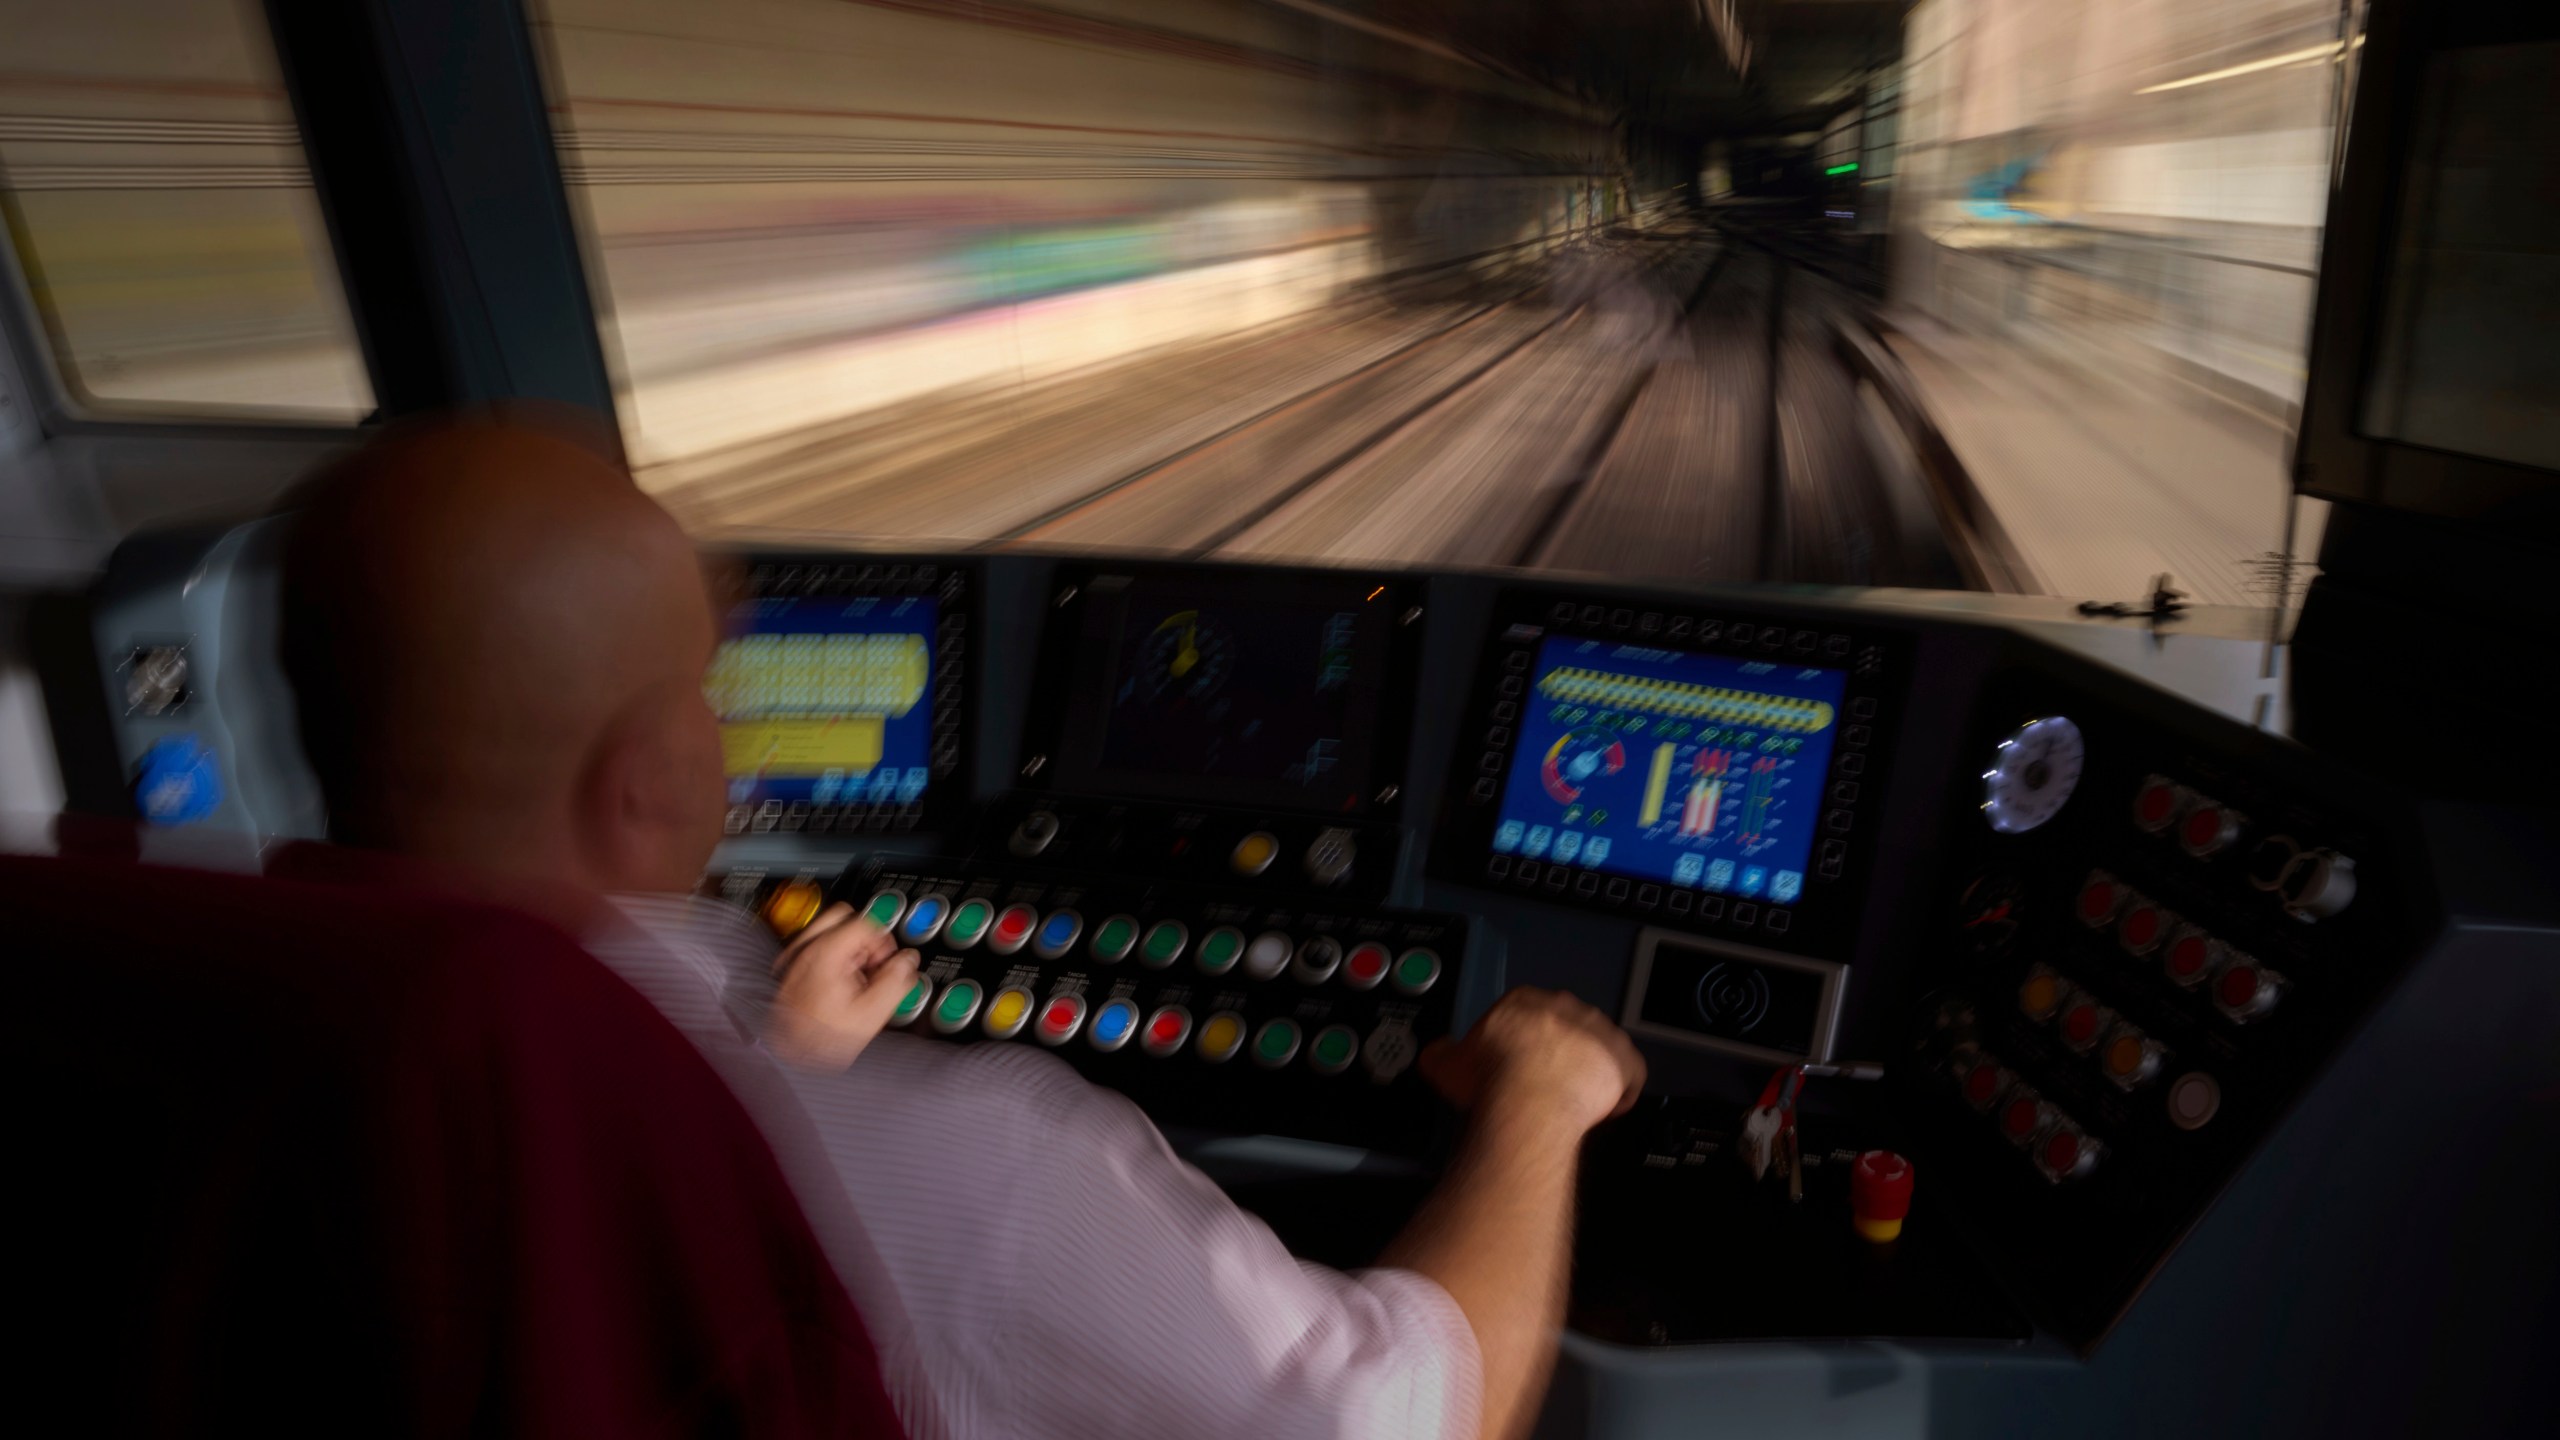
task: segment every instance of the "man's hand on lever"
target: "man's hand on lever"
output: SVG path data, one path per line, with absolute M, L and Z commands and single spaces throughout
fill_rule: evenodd
M 896 948 L 887 931 L 840 902 L 820 914 L 786 946 L 776 960 L 777 993 L 766 1023 L 766 1044 L 785 1061 L 810 1069 L 842 1070 L 883 1028 L 913 984 L 920 960 L 916 950 Z
M 1503 1440 L 1526 1433 L 1551 1373 L 1567 1295 L 1578 1149 L 1589 1129 L 1635 1104 L 1647 1067 L 1622 1028 L 1570 994 L 1523 988 L 1506 994 L 1458 1041 L 1436 1041 L 1419 1059 L 1423 1074 L 1451 1100 L 1470 1112 L 1469 1133 L 1449 1173 L 1383 1262 L 1427 1275 L 1449 1292 L 1476 1334 L 1483 1368 L 1482 1437 Z

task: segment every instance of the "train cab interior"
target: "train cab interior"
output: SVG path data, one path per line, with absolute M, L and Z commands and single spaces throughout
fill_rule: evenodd
M 2526 1435 L 2560 1323 L 2560 749 L 2551 739 L 2559 554 L 2560 20 L 2468 0 L 2257 4 L 2229 31 L 2194 7 L 1825 0 L 1457 5 L 1256 0 L 674 5 L 647 0 L 116 0 L 13 14 L 26 56 L 0 65 L 0 197 L 11 232 L 0 343 L 0 942 L 22 984 L 11 1064 L 45 1216 L 48 1356 L 129 1391 L 112 1429 L 189 1430 L 257 1407 L 225 1386 L 307 1382 L 305 1417 L 358 1430 L 394 1304 L 445 1304 L 446 1187 L 474 1187 L 473 1223 L 542 1253 L 564 1214 L 661 1257 L 693 1322 L 626 1342 L 668 1394 L 718 1335 L 843 1303 L 808 1287 L 828 1248 L 724 1099 L 620 1010 L 581 1070 L 514 1055 L 500 962 L 583 996 L 596 982 L 548 931 L 393 890 L 362 906 L 278 870 L 331 834 L 282 654 L 292 485 L 407 418 L 531 401 L 586 420 L 733 585 L 706 691 L 722 725 L 724 832 L 697 892 L 786 937 L 843 901 L 921 957 L 890 1026 L 941 1045 L 1033 1047 L 1136 1102 L 1178 1151 L 1313 1263 L 1369 1265 L 1430 1189 L 1466 1127 L 1415 1062 L 1522 985 L 1574 995 L 1623 1028 L 1645 1060 L 1644 1096 L 1582 1145 L 1560 1354 L 1536 1436 Z M 639 1427 L 650 1413 L 593 1346 L 574 1384 L 510 1415 L 528 1430 Z M 386 1169 L 325 1206 L 370 1133 L 441 1133 L 437 1113 L 519 1147 Z M 604 1320 L 529 1288 L 435 1358 Z M 589 1105 L 629 1158 L 571 1176 L 535 1105 Z M 333 1245 L 412 1255 L 395 1302 L 333 1289 Z M 838 1414 L 892 1433 L 869 1341 L 845 1344 Z M 718 1220 L 632 1201 L 657 1176 L 730 1175 Z M 421 1081 L 403 1065 L 462 1034 L 508 1068 Z M 2244 450 L 2268 481 L 2232 540 L 2218 456 Z M 334 1044 L 294 1018 L 361 1010 L 400 1045 Z M 147 1374 L 95 1352 L 155 1315 Z

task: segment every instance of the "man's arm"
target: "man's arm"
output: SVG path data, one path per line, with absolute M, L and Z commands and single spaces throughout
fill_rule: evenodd
M 1550 1377 L 1567 1296 L 1578 1150 L 1589 1128 L 1632 1105 L 1642 1087 L 1645 1065 L 1622 1030 L 1594 1009 L 1565 994 L 1525 989 L 1506 994 L 1459 1043 L 1440 1042 L 1422 1057 L 1423 1071 L 1450 1099 L 1473 1112 L 1469 1134 L 1443 1183 L 1381 1262 L 1437 1281 L 1465 1315 L 1479 1343 L 1484 1381 L 1481 1436 L 1501 1440 L 1526 1433 Z

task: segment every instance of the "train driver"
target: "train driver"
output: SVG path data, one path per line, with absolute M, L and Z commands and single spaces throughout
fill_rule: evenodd
M 701 688 L 718 627 L 696 552 L 673 520 L 594 447 L 519 414 L 397 428 L 317 477 L 300 496 L 286 558 L 286 661 L 338 844 L 395 852 L 465 888 L 559 918 L 697 1040 L 760 1119 L 873 1330 L 900 1415 L 917 1436 L 1517 1436 L 1530 1426 L 1551 1371 L 1566 1292 L 1576 1151 L 1589 1128 L 1633 1103 L 1644 1065 L 1619 1028 L 1570 996 L 1518 990 L 1422 1060 L 1425 1075 L 1469 1114 L 1468 1134 L 1445 1177 L 1377 1267 L 1348 1274 L 1303 1262 L 1173 1150 L 1138 1109 L 1034 1046 L 950 1046 L 880 1029 L 916 963 L 867 922 L 833 912 L 779 958 L 759 926 L 688 895 L 719 840 L 725 788 L 716 724 Z

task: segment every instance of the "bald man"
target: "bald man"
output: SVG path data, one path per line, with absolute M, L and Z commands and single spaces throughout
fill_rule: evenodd
M 718 838 L 725 795 L 716 721 L 701 690 L 718 628 L 692 548 L 672 521 L 589 443 L 519 417 L 444 422 L 389 434 L 318 479 L 301 499 L 286 558 L 287 663 L 338 843 L 400 852 L 470 888 L 559 918 L 697 1040 L 757 1115 L 875 1333 L 893 1400 L 916 1434 L 979 1436 L 1513 1436 L 1527 1429 L 1549 1374 L 1565 1295 L 1575 1154 L 1588 1128 L 1633 1102 L 1643 1064 L 1618 1028 L 1570 997 L 1524 990 L 1505 997 L 1463 1039 L 1425 1053 L 1423 1071 L 1472 1117 L 1449 1175 L 1379 1268 L 1348 1274 L 1294 1261 L 1271 1233 L 1176 1156 L 1137 1108 L 1032 1046 L 954 1047 L 880 1029 L 915 968 L 875 927 L 835 911 L 781 956 L 743 916 L 687 898 Z

